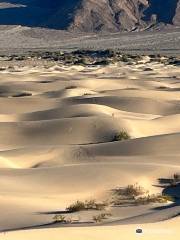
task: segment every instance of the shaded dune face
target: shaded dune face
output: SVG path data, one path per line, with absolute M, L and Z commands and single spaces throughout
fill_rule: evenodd
M 144 13 L 145 15 L 144 20 L 150 20 L 151 17 L 154 13 L 157 17 L 158 22 L 162 22 L 167 24 L 171 24 L 173 23 L 173 19 L 175 15 L 177 7 L 177 5 L 179 1 L 177 0 L 149 0 L 149 7 Z

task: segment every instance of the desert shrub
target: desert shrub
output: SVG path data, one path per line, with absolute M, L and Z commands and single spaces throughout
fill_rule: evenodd
M 71 224 L 72 222 L 72 221 L 71 217 L 67 218 L 63 215 L 59 214 L 58 214 L 53 217 L 54 223 L 60 223 L 67 224 Z
M 55 223 L 66 223 L 66 217 L 64 215 L 58 214 L 54 216 L 53 219 Z
M 85 203 L 81 201 L 76 201 L 76 202 L 72 204 L 68 207 L 65 209 L 71 212 L 75 212 L 85 210 L 86 208 Z
M 172 196 L 168 195 L 161 195 L 160 197 L 166 202 L 171 201 L 169 202 L 174 202 L 175 200 Z
M 125 194 L 129 196 L 136 196 L 144 194 L 144 191 L 142 187 L 136 184 L 134 185 L 128 185 L 126 189 L 125 187 Z
M 116 134 L 113 138 L 113 141 L 119 141 L 126 140 L 130 139 L 130 137 L 128 133 L 124 131 L 120 131 L 122 132 Z
M 86 208 L 89 209 L 94 209 L 96 206 L 96 201 L 94 200 L 86 200 L 85 203 Z
M 149 194 L 149 191 L 147 191 L 143 188 L 137 184 L 133 184 L 135 185 L 128 185 L 127 187 L 123 188 L 119 188 L 113 189 L 113 193 L 114 193 L 111 203 L 114 205 L 122 205 L 129 204 L 133 205 L 135 204 L 140 205 L 152 203 L 166 203 L 169 201 L 173 202 L 175 201 L 174 198 L 168 195 L 154 194 Z
M 153 69 L 148 67 L 144 68 L 144 71 L 153 71 Z
M 99 59 L 95 61 L 93 65 L 97 66 L 95 65 L 102 65 L 100 66 L 104 65 L 102 66 L 109 65 L 110 64 L 110 60 L 106 59 Z
M 137 198 L 135 201 L 136 204 L 142 204 L 157 203 L 167 203 L 168 201 L 172 201 L 171 202 L 175 200 L 170 196 L 168 195 L 157 195 L 151 194 L 153 195 L 149 195 Z
M 133 184 L 135 185 L 128 185 L 127 187 L 123 188 L 118 188 L 113 190 L 116 195 L 120 195 L 130 197 L 135 197 L 141 195 L 142 195 L 146 192 L 145 191 L 142 187 L 137 184 Z
M 120 205 L 133 204 L 137 204 L 136 201 L 137 197 L 143 196 L 144 195 L 148 193 L 148 192 L 143 189 L 142 187 L 137 184 L 133 184 L 135 185 L 128 185 L 127 187 L 121 188 L 117 188 L 112 190 L 113 194 L 111 204 L 115 205 L 116 206 Z
M 97 223 L 100 222 L 102 222 L 105 218 L 106 220 L 108 216 L 112 216 L 111 215 L 110 213 L 101 213 L 101 214 L 93 216 L 93 221 Z
M 94 200 L 86 200 L 85 203 L 86 209 L 89 210 L 104 210 L 105 208 L 108 204 L 109 203 L 103 202 L 97 202 Z
M 96 203 L 96 207 L 95 210 L 100 210 L 98 211 L 103 210 L 108 206 L 108 203 L 104 202 L 102 203 Z
M 123 62 L 129 62 L 131 60 L 128 55 L 122 55 L 120 60 Z
M 81 57 L 77 58 L 75 64 L 80 65 L 86 66 L 87 65 L 91 65 L 93 63 L 93 59 L 91 57 L 83 56 L 79 56 Z
M 107 205 L 108 204 L 104 202 L 100 203 L 99 203 L 94 200 L 87 200 L 84 202 L 80 201 L 76 201 L 76 202 L 72 204 L 68 207 L 65 209 L 71 212 L 74 212 L 86 210 L 104 210 Z
M 26 57 L 24 56 L 17 56 L 13 58 L 18 61 L 22 61 L 26 59 Z

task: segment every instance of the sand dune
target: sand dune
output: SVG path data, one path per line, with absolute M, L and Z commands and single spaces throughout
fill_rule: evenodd
M 22 231 L 6 233 L 3 237 L 5 239 L 12 240 L 16 239 L 23 240 L 25 236 L 27 240 L 38 238 L 48 239 L 47 240 L 53 236 L 54 240 L 59 239 L 59 235 L 61 235 L 61 239 L 73 238 L 81 240 L 87 239 L 88 240 L 95 239 L 93 240 L 103 239 L 107 240 L 112 237 L 114 240 L 118 240 L 120 235 L 125 236 L 130 239 L 135 240 L 140 237 L 135 233 L 136 229 L 135 225 L 125 225 L 127 226 L 95 227 L 89 227 L 84 228 L 80 227 L 76 228 L 70 228 L 59 229 L 58 227 L 54 228 L 48 228 L 43 230 L 41 229 L 37 229 L 29 231 Z M 174 220 L 157 223 L 139 225 L 143 230 L 143 235 L 140 235 L 142 239 L 150 240 L 155 238 L 159 238 L 160 235 L 163 239 L 167 240 L 176 239 L 179 237 L 179 219 L 174 219 Z
M 120 63 L 108 66 L 99 66 L 93 67 L 53 65 L 52 62 L 49 66 L 23 67 L 15 66 L 15 70 L 9 69 L 1 71 L 0 82 L 0 231 L 37 227 L 44 224 L 52 223 L 55 212 L 62 211 L 72 202 L 77 200 L 93 199 L 104 200 L 108 195 L 110 190 L 118 186 L 124 187 L 129 184 L 138 183 L 152 193 L 161 193 L 163 188 L 157 187 L 159 178 L 168 178 L 180 170 L 179 158 L 180 154 L 179 144 L 180 140 L 180 106 L 179 83 L 180 71 L 178 67 L 165 65 L 158 63 L 146 63 L 142 62 L 136 65 L 131 65 Z M 110 207 L 113 217 L 101 224 L 95 224 L 91 222 L 90 226 L 86 223 L 94 212 L 72 214 L 72 217 L 81 218 L 81 225 L 67 226 L 72 228 L 63 228 L 61 224 L 49 225 L 47 229 L 39 229 L 5 233 L 1 239 L 30 239 L 41 238 L 45 239 L 56 238 L 60 234 L 63 239 L 78 237 L 75 239 L 107 239 L 112 238 L 117 239 L 118 234 L 124 234 L 131 239 L 136 239 L 135 230 L 141 224 L 146 231 L 154 229 L 155 233 L 143 235 L 142 239 L 153 239 L 158 236 L 158 230 L 168 227 L 172 233 L 166 236 L 164 232 L 163 239 L 179 239 L 178 227 L 179 217 L 174 218 L 180 213 L 180 207 L 178 203 L 171 203 L 140 206 L 124 206 L 117 208 Z M 120 141 L 114 139 L 123 131 L 127 132 L 131 139 Z

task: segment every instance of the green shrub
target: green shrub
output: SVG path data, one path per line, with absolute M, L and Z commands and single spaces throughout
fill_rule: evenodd
M 121 131 L 121 132 L 115 135 L 113 139 L 113 141 L 119 141 L 126 140 L 130 139 L 130 137 L 128 133 L 124 131 Z

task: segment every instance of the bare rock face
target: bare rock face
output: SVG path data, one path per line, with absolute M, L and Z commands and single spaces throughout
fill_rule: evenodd
M 100 1 L 92 0 L 83 0 L 79 9 L 75 12 L 74 19 L 70 26 L 70 29 L 78 30 L 83 31 L 129 31 L 141 29 L 146 29 L 150 27 L 155 25 L 160 24 L 180 25 L 180 0 L 98 0 Z
M 58 10 L 55 15 L 49 19 L 48 25 L 55 24 L 59 25 L 64 23 L 64 27 L 74 31 L 94 32 L 105 31 L 115 32 L 120 31 L 127 31 L 140 30 L 146 29 L 159 24 L 166 25 L 166 24 L 175 25 L 180 25 L 180 0 L 97 0 L 67 0 Z M 62 20 L 66 18 L 66 21 Z
M 137 26 L 143 25 L 143 21 L 141 20 L 143 15 L 143 10 L 148 6 L 148 2 L 145 0 L 98 0 L 100 1 L 92 0 L 82 0 L 81 8 L 77 10 L 75 15 L 74 20 L 69 29 L 77 29 L 83 31 L 98 31 L 102 30 L 109 31 L 127 31 L 131 30 Z
M 180 26 L 180 0 L 68 0 L 64 1 L 56 0 L 0 0 L 0 25 L 19 25 L 35 27 L 43 27 L 59 29 L 67 29 L 73 31 L 93 32 L 106 31 L 110 32 L 144 30 L 155 26 L 168 25 Z

